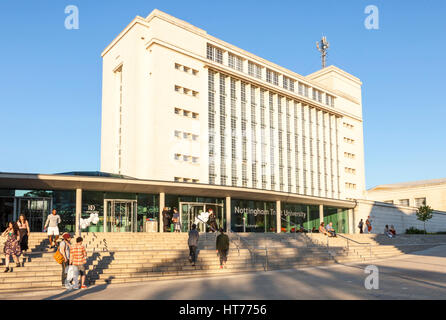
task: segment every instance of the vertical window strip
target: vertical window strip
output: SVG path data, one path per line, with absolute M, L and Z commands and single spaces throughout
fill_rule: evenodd
M 296 179 L 295 177 L 296 185 L 296 193 L 300 194 L 300 180 L 299 182 L 300 175 L 300 171 L 299 173 L 300 168 L 299 163 L 299 149 L 298 145 L 299 137 L 298 131 L 299 133 L 298 122 L 299 124 L 298 113 L 298 105 L 296 101 L 294 101 L 294 129 L 295 137 L 294 135 L 295 153 L 295 171 Z
M 305 131 L 306 122 L 305 107 L 306 106 L 302 106 L 301 108 L 302 124 L 302 141 L 303 161 L 303 180 L 304 194 L 308 196 L 308 187 L 307 183 L 308 173 L 308 169 L 307 164 L 308 166 L 307 159 L 307 139 Z
M 266 128 L 265 119 L 265 91 L 262 89 L 260 89 L 260 101 L 261 123 L 261 148 L 262 160 L 261 167 L 262 185 L 262 189 L 266 189 L 267 180 L 266 177 L 266 149 L 265 132 Z
M 236 158 L 237 160 L 236 152 L 237 148 L 236 146 L 237 140 L 236 125 L 237 127 L 236 104 L 236 79 L 231 78 L 230 82 L 231 82 L 230 86 L 231 94 L 231 151 L 232 165 L 231 170 L 232 182 L 232 186 L 237 186 L 237 165 Z
M 315 196 L 314 173 L 314 150 L 313 146 L 314 142 L 313 133 L 313 124 L 312 109 L 314 109 L 310 107 L 308 108 L 309 116 L 309 129 L 310 149 L 310 169 L 311 189 L 311 195 Z
M 256 87 L 252 86 L 251 87 L 251 130 L 252 158 L 252 184 L 253 188 L 257 188 L 257 155 L 256 150 L 257 146 L 256 133 L 256 111 L 255 113 L 256 107 Z
M 208 86 L 209 90 L 208 103 L 208 112 L 209 116 L 208 120 L 209 142 L 209 184 L 215 184 L 215 180 L 216 176 L 215 173 L 214 148 L 215 126 L 215 113 L 214 84 L 215 72 L 209 69 L 208 76 Z
M 283 176 L 284 172 L 283 159 L 283 140 L 282 119 L 282 107 L 281 103 L 282 97 L 278 95 L 277 97 L 278 115 L 278 128 L 279 148 L 279 175 L 280 191 L 283 191 L 284 187 L 284 181 Z
M 288 192 L 292 192 L 292 177 L 291 158 L 291 138 L 290 117 L 290 111 L 289 113 L 290 104 L 289 106 L 290 100 L 286 99 L 286 120 L 287 140 L 287 158 L 288 178 Z
M 271 190 L 275 190 L 275 184 L 276 186 L 275 179 L 275 165 L 274 146 L 276 145 L 274 139 L 274 102 L 273 95 L 270 91 L 269 94 L 269 100 L 270 122 L 270 159 L 271 181 Z
M 225 136 L 226 124 L 226 107 L 225 109 L 226 103 L 226 76 L 220 73 L 220 132 L 220 185 L 226 185 L 226 181 L 227 177 L 226 172 L 226 146 L 225 142 L 226 134 Z

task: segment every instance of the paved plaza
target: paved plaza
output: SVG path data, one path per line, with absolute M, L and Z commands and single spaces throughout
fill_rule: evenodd
M 343 265 L 341 264 L 323 267 L 314 267 L 296 270 L 286 270 L 197 279 L 156 281 L 132 284 L 114 285 L 103 285 L 93 286 L 87 289 L 74 291 L 53 290 L 55 291 L 11 294 L 1 294 L 0 299 L 15 299 L 58 300 L 62 299 L 91 300 L 102 300 L 125 299 L 137 300 L 174 299 L 198 300 L 203 299 L 304 299 L 444 299 L 446 295 L 446 246 L 442 245 L 426 250 L 389 259 L 376 261 L 366 264 Z M 379 268 L 379 289 L 367 290 L 364 285 L 365 280 L 368 275 L 364 271 L 365 267 L 372 264 Z

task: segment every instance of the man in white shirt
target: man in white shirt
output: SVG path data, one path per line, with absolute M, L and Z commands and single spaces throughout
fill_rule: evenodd
M 48 216 L 44 227 L 44 232 L 47 228 L 48 226 L 47 234 L 49 239 L 50 245 L 50 249 L 54 247 L 59 237 L 59 230 L 58 225 L 61 221 L 61 219 L 59 215 L 57 215 L 57 211 L 53 208 L 52 213 L 52 214 Z M 55 238 L 54 243 L 53 241 L 53 237 Z

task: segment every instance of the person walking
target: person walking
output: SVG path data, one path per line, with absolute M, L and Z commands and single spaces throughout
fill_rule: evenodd
M 24 214 L 21 214 L 17 223 L 20 235 L 20 247 L 22 252 L 26 252 L 28 249 L 28 239 L 30 232 L 29 224 Z
M 364 223 L 363 224 L 363 219 L 361 219 L 358 225 L 359 230 L 360 228 L 360 232 L 362 235 L 363 231 L 363 227 Z
M 10 261 L 10 257 L 12 256 L 15 263 L 17 267 L 21 267 L 18 258 L 21 254 L 20 243 L 19 244 L 20 238 L 20 233 L 16 224 L 9 221 L 7 229 L 3 232 L 2 237 L 7 236 L 7 239 L 4 246 L 5 260 L 6 268 L 4 272 L 10 271 L 9 265 Z
M 68 233 L 64 233 L 62 236 L 62 240 L 60 243 L 58 248 L 57 248 L 63 256 L 64 260 L 61 265 L 62 265 L 62 276 L 61 278 L 62 282 L 62 286 L 65 287 L 66 274 L 66 270 L 69 265 L 70 257 L 70 251 L 71 245 L 70 241 L 72 236 Z
M 220 258 L 220 269 L 222 269 L 224 264 L 225 269 L 226 268 L 227 256 L 229 248 L 229 238 L 225 233 L 224 235 L 224 230 L 221 228 L 219 229 L 220 235 L 217 236 L 216 241 L 216 251 L 217 251 Z
M 368 233 L 371 233 L 372 227 L 372 223 L 371 225 L 372 220 L 370 220 L 370 216 L 369 215 L 366 221 L 366 225 L 367 229 L 366 229 Z
M 164 207 L 162 212 L 163 226 L 163 231 L 167 233 L 170 226 L 169 225 L 169 221 L 170 215 L 167 207 Z
M 180 216 L 176 207 L 175 209 L 174 207 L 173 212 L 172 220 L 173 222 L 175 227 L 174 230 L 176 232 L 181 232 Z
M 80 237 L 76 238 L 76 244 L 72 245 L 70 249 L 70 265 L 76 266 L 78 269 L 79 274 L 81 277 L 81 289 L 83 289 L 88 288 L 85 286 L 86 272 L 85 265 L 86 263 L 87 255 L 85 247 L 82 245 L 83 241 L 83 237 Z M 74 287 L 78 289 L 78 283 L 74 283 Z
M 193 223 L 192 228 L 189 232 L 188 244 L 190 252 L 189 260 L 192 264 L 192 266 L 195 266 L 196 258 L 196 254 L 198 243 L 199 238 L 199 234 L 197 230 L 196 229 L 196 224 L 194 224 Z
M 213 209 L 209 209 L 208 211 L 209 213 L 209 217 L 208 219 L 210 228 L 212 232 L 216 232 L 218 231 L 218 227 L 217 225 L 215 213 L 214 214 Z
M 58 225 L 61 221 L 60 217 L 57 213 L 56 209 L 53 209 L 52 212 L 47 218 L 46 222 L 44 226 L 44 232 L 46 228 L 47 229 L 47 233 L 50 243 L 50 249 L 56 246 L 56 243 L 59 237 L 59 230 Z M 53 243 L 53 241 L 54 237 L 55 239 Z

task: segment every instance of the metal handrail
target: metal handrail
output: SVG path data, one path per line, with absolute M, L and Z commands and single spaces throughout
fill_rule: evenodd
M 349 251 L 349 241 L 351 241 L 360 245 L 364 245 L 369 246 L 369 249 L 370 257 L 372 257 L 372 244 L 370 243 L 364 243 L 351 239 L 340 234 L 337 234 L 338 236 L 347 240 L 347 248 Z M 326 238 L 328 239 L 328 237 Z M 326 241 L 328 242 L 328 240 Z
M 240 243 L 242 239 L 251 255 L 251 258 L 253 266 L 255 266 L 256 262 L 256 255 L 255 250 L 265 250 L 265 258 L 264 271 L 268 271 L 268 250 L 267 246 L 264 247 L 250 246 L 248 241 L 240 236 L 237 232 L 233 232 L 230 234 L 232 234 L 237 237 L 238 237 Z

